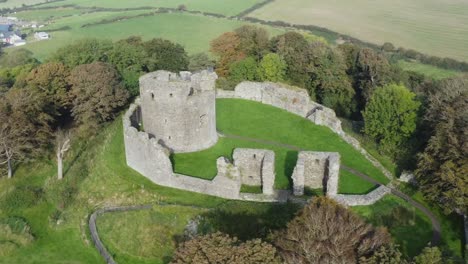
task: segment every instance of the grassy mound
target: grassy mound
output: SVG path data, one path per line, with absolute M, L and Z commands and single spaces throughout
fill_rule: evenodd
M 31 243 L 34 239 L 28 224 L 24 219 L 16 217 L 7 217 L 9 218 L 0 219 L 0 257 L 9 255 L 15 252 L 18 248 L 23 247 Z
M 326 127 L 315 125 L 308 120 L 275 107 L 251 101 L 236 99 L 218 99 L 216 104 L 217 110 L 217 129 L 222 133 L 282 143 L 299 147 L 306 150 L 339 152 L 341 156 L 341 161 L 346 165 L 364 173 L 383 183 L 387 183 L 388 179 L 363 156 L 351 146 Z M 179 154 L 173 156 L 175 172 L 207 179 L 213 179 L 216 174 L 216 159 L 221 156 L 232 158 L 233 149 L 238 147 L 249 148 L 265 148 L 275 151 L 276 171 L 275 187 L 279 189 L 288 189 L 291 185 L 291 176 L 297 160 L 297 151 L 265 143 L 260 143 L 238 139 L 226 138 L 220 138 L 219 142 L 212 148 L 200 152 Z M 374 185 L 367 182 L 353 174 L 342 170 L 340 175 L 339 189 L 341 193 L 366 193 L 373 189 Z

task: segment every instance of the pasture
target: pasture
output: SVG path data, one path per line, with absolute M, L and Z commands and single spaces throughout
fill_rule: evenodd
M 380 44 L 391 42 L 398 47 L 410 48 L 433 55 L 443 57 L 449 57 L 460 60 L 468 61 L 468 9 L 468 1 L 452 0 L 441 1 L 433 0 L 416 0 L 412 1 L 398 0 L 394 1 L 378 0 L 359 0 L 355 1 L 341 0 L 330 1 L 322 0 L 277 0 L 253 12 L 249 16 L 272 21 L 278 20 L 296 24 L 305 24 L 323 27 L 373 43 Z
M 32 51 L 38 59 L 43 60 L 59 48 L 71 43 L 77 39 L 88 38 L 93 38 L 117 40 L 133 36 L 140 36 L 144 39 L 159 38 L 164 38 L 179 43 L 184 46 L 189 54 L 208 51 L 210 41 L 225 32 L 230 31 L 247 23 L 240 21 L 232 20 L 182 13 L 151 14 L 150 16 L 123 18 L 125 16 L 133 16 L 141 14 L 148 13 L 148 11 L 128 11 L 126 12 L 102 12 L 90 13 L 58 19 L 50 25 L 44 28 L 44 31 L 63 28 L 67 26 L 71 29 L 50 32 L 52 39 L 43 41 L 34 41 L 32 38 L 30 43 L 23 47 Z M 118 21 L 85 27 L 82 27 L 84 24 L 121 17 Z M 266 27 L 272 35 L 281 34 L 282 30 L 277 29 L 270 27 Z
M 425 75 L 435 80 L 438 80 L 456 76 L 462 74 L 462 73 L 457 71 L 444 69 L 429 65 L 420 63 L 413 61 L 399 60 L 397 64 L 399 67 L 406 71 L 411 71 Z
M 192 11 L 197 11 L 221 14 L 228 16 L 234 16 L 256 4 L 263 0 L 222 0 L 224 1 L 216 0 L 182 0 L 178 1 L 168 0 L 146 0 L 126 1 L 104 0 L 66 0 L 41 5 L 44 6 L 53 6 L 74 5 L 82 7 L 113 8 L 111 9 L 136 8 L 149 7 L 156 8 L 160 7 L 171 8 L 176 8 L 181 5 L 185 5 L 186 9 Z

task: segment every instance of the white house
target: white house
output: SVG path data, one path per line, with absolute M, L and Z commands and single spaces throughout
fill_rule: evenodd
M 35 39 L 38 40 L 45 40 L 50 38 L 50 35 L 48 33 L 44 32 L 36 32 L 34 35 Z

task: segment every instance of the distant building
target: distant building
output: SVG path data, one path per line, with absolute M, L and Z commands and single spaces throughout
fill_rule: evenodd
M 0 34 L 0 42 L 16 46 L 20 46 L 26 44 L 26 43 L 21 37 L 19 32 L 7 31 L 1 31 Z
M 44 32 L 36 32 L 34 35 L 35 39 L 38 40 L 45 40 L 50 38 L 50 35 L 48 33 Z

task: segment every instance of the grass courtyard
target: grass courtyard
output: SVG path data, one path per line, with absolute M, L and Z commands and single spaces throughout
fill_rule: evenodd
M 339 152 L 341 156 L 341 161 L 348 166 L 360 171 L 385 184 L 389 181 L 386 177 L 356 150 L 328 128 L 316 125 L 305 119 L 281 109 L 256 102 L 238 99 L 218 99 L 216 104 L 217 112 L 217 128 L 221 133 L 281 143 L 295 146 L 305 150 L 318 151 Z M 232 153 L 235 148 L 265 148 L 275 151 L 275 161 L 276 176 L 275 187 L 279 189 L 287 189 L 291 187 L 291 176 L 297 160 L 297 151 L 270 144 L 253 142 L 242 139 L 226 138 L 220 138 L 219 142 L 212 148 L 199 152 L 173 155 L 174 168 L 176 172 L 206 179 L 213 179 L 216 175 L 216 159 L 221 156 L 232 158 Z M 363 180 L 357 176 L 341 169 L 340 174 L 339 193 L 356 194 L 366 193 L 372 190 L 375 186 Z

